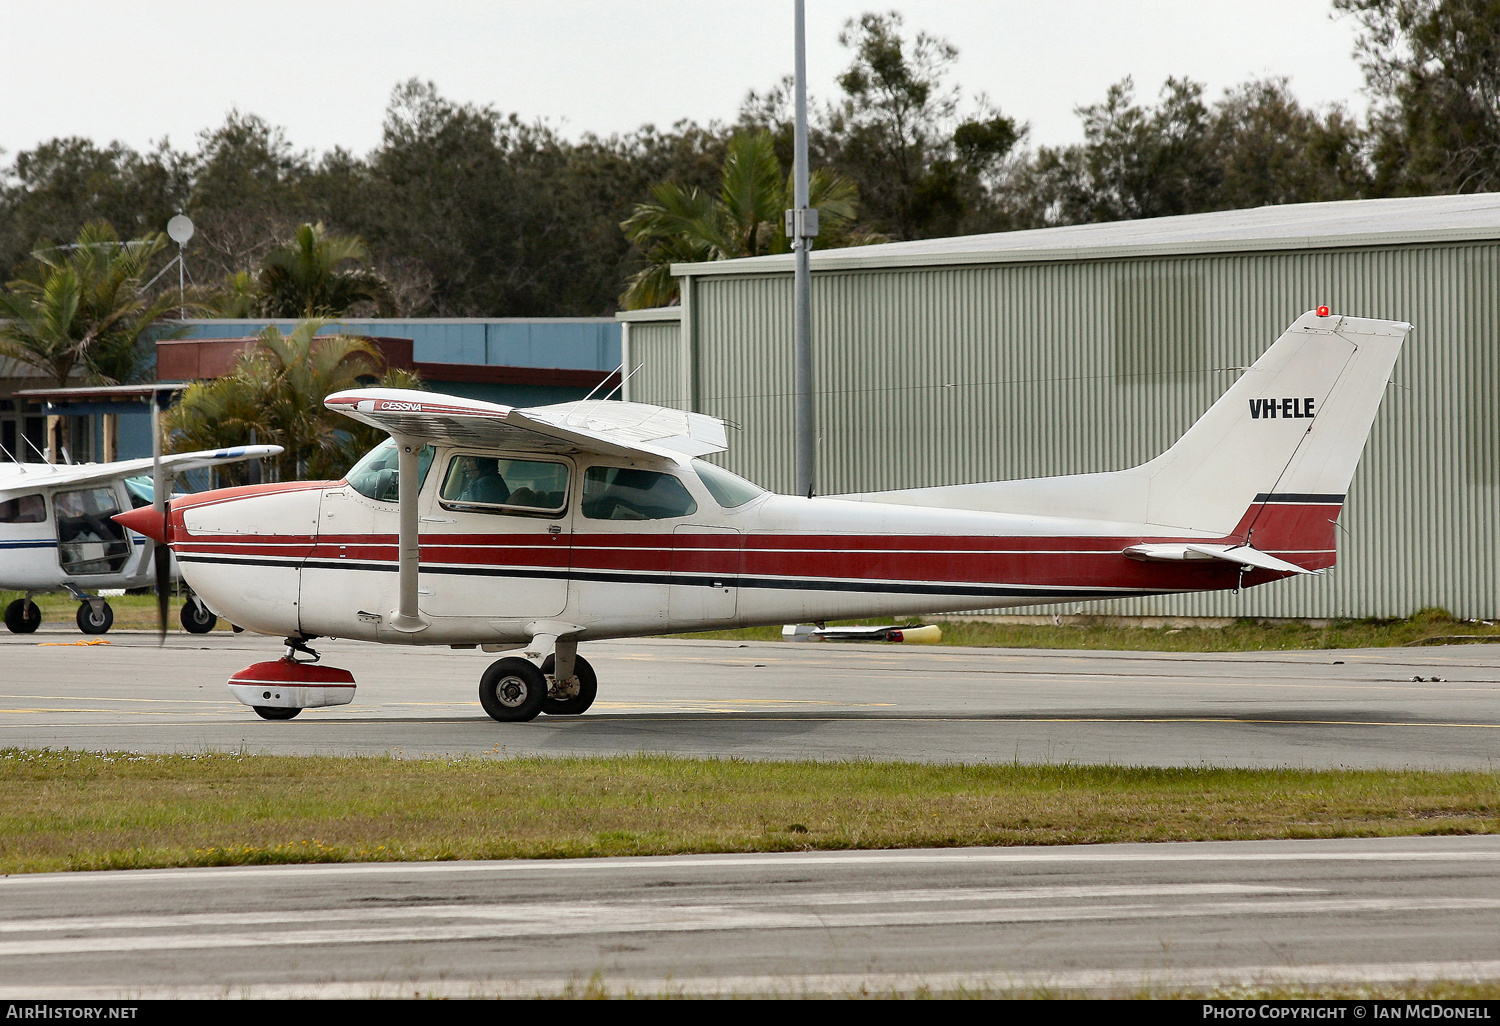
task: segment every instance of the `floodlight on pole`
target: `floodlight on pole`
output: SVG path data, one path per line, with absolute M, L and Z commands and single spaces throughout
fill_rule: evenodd
M 177 258 L 179 273 L 179 317 L 185 320 L 185 264 L 183 256 L 183 246 L 194 236 L 195 226 L 186 214 L 177 214 L 168 221 L 167 230 L 169 236 L 178 246 L 179 252 Z

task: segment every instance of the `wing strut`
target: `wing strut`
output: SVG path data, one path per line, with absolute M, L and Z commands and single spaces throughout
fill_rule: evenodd
M 419 462 L 420 442 L 409 437 L 392 435 L 398 447 L 398 497 L 399 519 L 398 550 L 398 607 L 390 619 L 391 628 L 402 633 L 418 633 L 431 625 L 420 613 L 418 602 L 418 586 L 420 554 L 418 492 L 420 485 Z

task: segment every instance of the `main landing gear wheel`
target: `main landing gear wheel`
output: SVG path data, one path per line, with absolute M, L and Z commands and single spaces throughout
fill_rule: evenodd
M 184 629 L 190 633 L 197 634 L 203 634 L 211 632 L 217 624 L 219 618 L 199 599 L 192 597 L 185 602 L 180 611 L 180 621 Z
M 289 720 L 296 717 L 302 710 L 298 708 L 288 708 L 261 706 L 253 706 L 254 711 L 263 718 L 269 720 Z
M 525 658 L 507 657 L 494 662 L 482 676 L 479 688 L 480 702 L 486 713 L 499 722 L 519 722 L 532 720 L 541 712 L 548 693 L 548 682 L 542 671 Z
M 96 611 L 95 604 L 91 602 L 84 602 L 79 606 L 75 619 L 80 630 L 86 634 L 96 635 L 106 633 L 113 624 L 113 611 L 107 602 L 100 602 Z
M 541 671 L 547 678 L 549 686 L 549 695 L 543 704 L 542 711 L 551 715 L 578 715 L 584 713 L 592 704 L 597 694 L 597 677 L 591 665 L 582 656 L 575 656 L 574 677 L 566 686 L 553 678 L 555 656 L 549 655 L 541 665 Z
M 4 613 L 4 622 L 10 633 L 27 634 L 35 632 L 41 623 L 41 613 L 36 603 L 29 599 L 17 599 L 8 604 Z

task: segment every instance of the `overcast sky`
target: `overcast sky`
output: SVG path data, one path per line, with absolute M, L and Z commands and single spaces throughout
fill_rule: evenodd
M 444 96 L 549 120 L 568 134 L 625 132 L 649 121 L 663 127 L 681 118 L 731 120 L 748 88 L 767 88 L 792 70 L 792 0 L 399 0 L 257 0 L 247 3 L 104 0 L 1 0 L 0 145 L 8 157 L 54 136 L 77 135 L 143 148 L 164 137 L 183 149 L 234 106 L 285 127 L 294 146 L 320 152 L 338 145 L 363 155 L 379 143 L 382 113 L 395 83 L 414 77 L 433 81 Z M 1082 137 L 1073 107 L 1100 100 L 1109 84 L 1131 74 L 1142 97 L 1153 97 L 1168 74 L 1206 81 L 1211 95 L 1253 76 L 1286 75 L 1303 103 L 1343 102 L 1363 113 L 1362 79 L 1352 55 L 1356 27 L 1348 17 L 1331 18 L 1329 0 L 1024 0 L 807 0 L 809 84 L 815 99 L 834 96 L 834 78 L 849 62 L 837 39 L 842 23 L 868 10 L 899 10 L 909 30 L 921 29 L 954 42 L 960 52 L 953 78 L 970 94 L 983 92 L 1006 113 L 1032 124 L 1032 143 L 1062 144 Z

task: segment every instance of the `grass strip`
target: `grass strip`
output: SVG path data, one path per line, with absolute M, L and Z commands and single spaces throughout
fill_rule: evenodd
M 584 857 L 652 854 L 1492 833 L 1500 829 L 1500 773 L 1128 768 L 1124 767 L 736 761 L 647 755 L 601 758 L 511 758 L 289 757 L 218 753 L 167 755 L 0 749 L 0 872 L 322 862 Z
M 915 622 L 941 624 L 943 645 L 977 647 L 1189 652 L 1226 652 L 1387 647 L 1435 644 L 1500 643 L 1500 623 L 1457 619 L 1445 610 L 1431 608 L 1404 618 L 1334 620 L 1316 625 L 1303 622 L 1239 619 L 1222 626 L 1122 626 L 1105 617 L 1074 619 L 1080 622 L 1052 624 L 1001 623 L 933 617 L 842 621 L 838 624 L 885 625 Z M 759 627 L 686 635 L 677 637 L 769 641 L 781 639 L 780 627 Z

